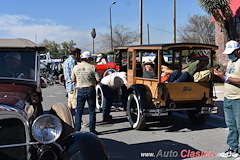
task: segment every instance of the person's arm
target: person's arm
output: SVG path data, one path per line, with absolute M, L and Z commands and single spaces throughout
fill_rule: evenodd
M 101 77 L 96 67 L 95 67 L 94 71 L 96 82 L 99 83 L 101 79 Z
M 76 84 L 76 76 L 74 71 L 74 67 L 72 71 L 71 78 L 72 82 L 75 82 Z
M 214 74 L 221 78 L 222 80 L 227 81 L 231 84 L 240 85 L 240 78 L 234 78 L 230 76 L 225 75 L 225 73 L 224 72 L 220 70 L 214 69 Z

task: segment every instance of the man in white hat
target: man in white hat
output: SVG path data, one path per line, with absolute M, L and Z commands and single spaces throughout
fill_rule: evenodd
M 238 158 L 235 160 L 240 160 L 240 154 L 239 156 L 240 150 L 239 142 L 240 132 L 240 45 L 237 41 L 231 40 L 230 41 L 226 43 L 226 47 L 223 53 L 223 54 L 228 55 L 229 60 L 225 74 L 224 72 L 220 70 L 214 69 L 214 74 L 218 76 L 223 80 L 224 80 L 225 94 L 224 101 L 224 109 L 225 121 L 229 129 L 229 133 L 227 139 L 227 143 L 229 147 L 229 149 L 222 153 L 220 153 L 220 157 L 231 158 L 231 157 L 236 158 Z
M 104 56 L 102 54 L 98 54 L 96 62 L 97 62 L 97 65 L 106 64 L 107 64 L 106 59 L 102 57 Z
M 98 71 L 95 66 L 91 64 L 92 58 L 92 54 L 88 51 L 84 51 L 81 55 L 81 59 L 82 59 L 81 63 L 75 66 L 74 66 L 71 78 L 73 82 L 76 82 L 77 94 L 77 105 L 75 117 L 75 128 L 76 132 L 81 130 L 81 126 L 82 116 L 85 104 L 86 100 L 87 101 L 89 109 L 89 115 L 90 115 L 89 119 L 90 125 L 89 124 L 90 129 L 90 133 L 91 132 L 95 134 L 99 134 L 95 129 L 96 119 L 96 115 L 95 111 L 96 105 L 96 95 L 95 88 L 96 82 L 100 82 L 100 76 Z

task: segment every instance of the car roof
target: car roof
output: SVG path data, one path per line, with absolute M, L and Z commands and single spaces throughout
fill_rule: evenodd
M 35 43 L 27 39 L 19 38 L 15 38 L 17 39 L 0 39 L 0 50 L 14 50 L 12 49 L 21 50 L 28 50 L 41 51 L 45 49 L 45 47 L 43 46 L 38 45 Z
M 115 48 L 117 49 L 126 49 L 130 48 L 139 49 L 158 49 L 167 50 L 175 48 L 178 49 L 176 48 L 193 49 L 202 49 L 202 48 L 206 49 L 210 49 L 217 50 L 218 48 L 218 46 L 210 44 L 196 43 L 167 43 L 163 44 L 149 44 L 139 45 L 125 46 Z

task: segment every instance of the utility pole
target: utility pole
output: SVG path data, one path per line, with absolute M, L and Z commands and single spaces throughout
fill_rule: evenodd
M 176 43 L 176 0 L 173 0 L 173 34 L 174 32 L 173 38 L 173 42 Z
M 112 3 L 109 8 L 110 20 L 110 32 L 111 36 L 110 34 L 111 38 L 110 36 L 111 40 L 110 38 L 111 44 L 111 50 L 113 53 L 113 44 L 112 31 L 112 22 L 111 9 L 112 5 L 116 4 L 116 2 L 112 2 Z
M 149 24 L 147 24 L 148 36 L 148 44 L 150 44 L 150 37 L 149 28 Z
M 143 9 L 142 4 L 142 0 L 140 0 L 140 24 L 139 37 L 139 42 L 141 46 L 142 44 L 142 7 Z

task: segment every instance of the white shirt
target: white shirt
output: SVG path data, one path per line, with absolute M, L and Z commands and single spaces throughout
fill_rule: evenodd
M 127 79 L 126 72 L 115 72 L 102 78 L 101 83 L 108 86 L 112 89 L 114 90 L 119 88 L 123 86 L 125 84 L 127 84 Z
M 97 65 L 106 64 L 108 63 L 106 62 L 105 58 L 98 57 L 96 61 L 97 63 Z

